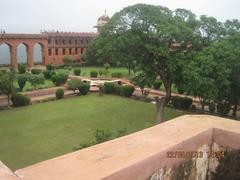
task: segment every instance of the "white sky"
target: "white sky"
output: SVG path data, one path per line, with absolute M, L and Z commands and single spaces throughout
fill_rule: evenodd
M 195 14 L 199 15 L 203 14 L 216 17 L 219 21 L 224 21 L 227 19 L 240 19 L 240 0 L 137 0 L 72 0 L 0 0 L 0 29 L 4 29 L 8 32 L 17 32 L 22 33 L 26 32 L 33 33 L 39 33 L 41 29 L 50 30 L 68 31 L 85 32 L 93 32 L 97 31 L 92 27 L 96 24 L 97 18 L 103 14 L 105 9 L 110 16 L 124 7 L 138 3 L 144 3 L 165 6 L 172 10 L 179 8 L 183 8 L 191 10 Z

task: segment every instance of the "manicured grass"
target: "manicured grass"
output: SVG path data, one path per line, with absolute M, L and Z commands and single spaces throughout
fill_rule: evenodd
M 129 77 L 129 73 L 127 68 L 121 67 L 110 67 L 107 74 L 101 76 L 104 77 L 111 77 L 111 74 L 114 72 L 121 72 L 124 78 L 125 77 Z M 90 76 L 90 72 L 94 70 L 95 71 L 99 72 L 99 70 L 102 70 L 104 73 L 105 68 L 104 70 L 104 67 L 91 66 L 89 67 L 81 67 L 81 76 L 91 77 Z M 133 72 L 131 72 L 131 75 L 133 75 Z M 98 73 L 98 77 L 100 77 L 99 75 Z
M 82 96 L 62 100 L 43 103 L 25 107 L 16 108 L 8 110 L 0 111 L 0 160 L 14 170 L 20 168 L 73 151 L 73 147 L 77 146 L 81 143 L 85 143 L 94 141 L 94 133 L 97 128 L 108 129 L 114 132 L 120 129 L 127 128 L 128 134 L 154 125 L 155 105 L 123 97 L 108 95 L 101 97 L 95 94 L 92 95 Z M 165 118 L 170 119 L 185 114 L 185 112 L 169 108 L 166 108 Z

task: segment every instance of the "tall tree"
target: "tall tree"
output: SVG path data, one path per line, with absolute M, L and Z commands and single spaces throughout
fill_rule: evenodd
M 196 23 L 194 26 L 195 16 L 189 11 L 179 10 L 175 13 L 165 7 L 141 4 L 137 4 L 128 7 L 115 14 L 103 29 L 98 40 L 104 42 L 103 45 L 99 51 L 103 52 L 102 55 L 97 53 L 99 59 L 103 58 L 106 54 L 111 56 L 110 59 L 128 62 L 135 60 L 138 68 L 147 74 L 151 73 L 161 78 L 167 94 L 161 99 L 157 99 L 157 107 L 158 111 L 157 120 L 158 123 L 162 122 L 163 118 L 163 106 L 169 102 L 171 95 L 171 87 L 175 77 L 179 75 L 179 67 L 184 65 L 184 55 L 189 53 L 190 49 L 194 47 L 193 42 L 197 35 L 196 30 Z
M 229 35 L 223 39 L 213 42 L 206 48 L 199 52 L 194 60 L 186 66 L 185 70 L 185 80 L 188 93 L 199 97 L 203 108 L 206 102 L 214 102 L 217 104 L 219 114 L 223 116 L 227 114 L 231 107 L 231 105 L 234 106 L 233 111 L 233 116 L 236 118 L 237 107 L 239 102 L 240 94 L 240 63 L 239 59 L 240 55 L 240 33 L 236 33 Z

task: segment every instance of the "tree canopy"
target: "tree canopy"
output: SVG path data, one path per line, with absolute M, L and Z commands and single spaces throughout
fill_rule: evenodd
M 188 10 L 184 9 L 177 9 L 173 11 L 165 7 L 143 4 L 138 4 L 127 7 L 116 13 L 104 27 L 100 33 L 90 45 L 87 54 L 87 58 L 90 62 L 113 63 L 119 62 L 123 65 L 134 68 L 144 73 L 161 79 L 167 95 L 161 100 L 157 99 L 158 112 L 162 115 L 157 115 L 159 123 L 162 121 L 164 105 L 170 101 L 172 84 L 174 83 L 179 91 L 200 97 L 202 103 L 208 100 L 221 104 L 225 98 L 238 92 L 231 87 L 238 87 L 236 81 L 238 78 L 238 66 L 234 66 L 238 63 L 238 50 L 235 49 L 239 42 L 237 35 L 240 29 L 240 24 L 238 20 L 229 20 L 224 23 L 219 22 L 216 18 L 203 15 L 198 20 L 195 14 Z M 231 41 L 235 41 L 234 45 Z

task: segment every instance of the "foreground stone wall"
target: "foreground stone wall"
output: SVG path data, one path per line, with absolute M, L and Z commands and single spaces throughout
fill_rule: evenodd
M 199 180 L 210 179 L 211 172 L 214 172 L 218 164 L 218 159 L 214 156 L 210 158 L 208 154 L 212 152 L 222 152 L 224 150 L 240 149 L 240 122 L 211 116 L 197 115 L 187 115 L 175 119 L 133 134 L 100 144 L 78 151 L 71 153 L 18 170 L 14 174 L 9 170 L 0 167 L 0 175 L 4 176 L 6 180 L 13 178 L 27 180 L 61 180 L 69 179 L 74 180 L 80 179 L 93 180 L 98 179 L 113 180 L 171 180 L 194 179 Z M 219 153 L 218 156 L 223 155 Z M 187 153 L 192 155 L 186 155 Z

